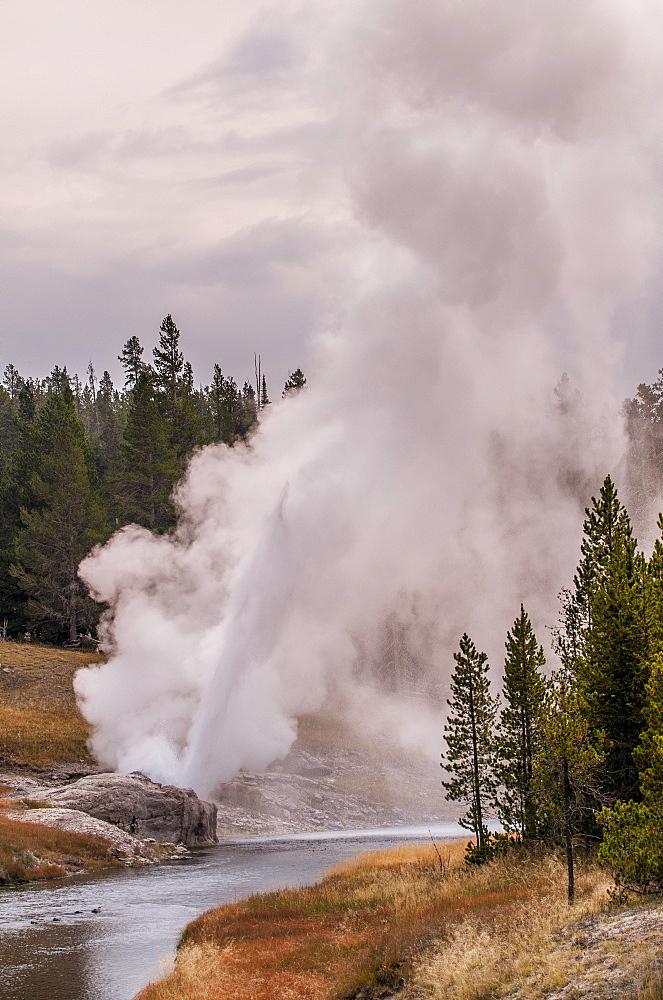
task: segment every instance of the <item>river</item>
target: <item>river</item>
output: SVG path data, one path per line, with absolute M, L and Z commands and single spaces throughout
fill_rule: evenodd
M 229 841 L 168 864 L 122 869 L 0 890 L 0 997 L 4 1000 L 131 1000 L 143 986 L 161 975 L 184 926 L 204 910 L 256 893 L 287 886 L 299 886 L 317 881 L 328 867 L 363 851 L 385 849 L 406 842 L 424 842 L 430 839 L 427 827 L 389 829 Z M 436 842 L 464 834 L 454 822 L 431 827 Z

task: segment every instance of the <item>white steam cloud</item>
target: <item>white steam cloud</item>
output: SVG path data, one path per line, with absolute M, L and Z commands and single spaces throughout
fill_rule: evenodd
M 243 767 L 259 769 L 289 751 L 300 714 L 327 708 L 433 754 L 440 753 L 440 704 L 413 703 L 380 676 L 385 622 L 397 623 L 422 688 L 446 684 L 459 636 L 465 629 L 498 660 L 504 634 L 524 601 L 541 636 L 555 618 L 555 593 L 569 582 L 577 557 L 583 501 L 618 460 L 624 446 L 612 373 L 619 356 L 611 333 L 618 310 L 641 293 L 656 262 L 655 230 L 660 190 L 655 170 L 660 112 L 661 18 L 657 4 L 638 0 L 419 0 L 353 4 L 344 23 L 337 5 L 319 5 L 309 91 L 333 107 L 335 174 L 345 182 L 363 235 L 355 256 L 353 300 L 317 339 L 311 389 L 269 411 L 249 448 L 209 447 L 195 457 L 178 492 L 179 525 L 172 537 L 154 537 L 136 526 L 123 529 L 82 564 L 82 575 L 95 595 L 112 606 L 105 636 L 112 653 L 109 663 L 79 672 L 76 687 L 86 717 L 94 726 L 93 750 L 103 764 L 185 784 L 207 795 Z M 551 391 L 564 365 L 571 370 L 584 398 L 562 413 L 554 404 Z

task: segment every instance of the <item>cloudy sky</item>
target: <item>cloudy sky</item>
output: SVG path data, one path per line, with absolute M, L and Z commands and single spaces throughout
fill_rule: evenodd
M 242 0 L 116 0 L 112 5 L 95 0 L 4 0 L 0 8 L 0 74 L 2 78 L 0 169 L 0 365 L 13 361 L 25 375 L 44 375 L 57 363 L 83 373 L 89 359 L 118 378 L 117 354 L 126 338 L 136 333 L 149 352 L 164 314 L 172 313 L 182 332 L 182 344 L 200 382 L 208 380 L 214 361 L 241 381 L 251 375 L 254 350 L 261 353 L 274 396 L 291 368 L 307 366 L 310 331 L 332 325 L 366 259 L 366 246 L 376 239 L 355 217 L 346 186 L 352 126 L 347 100 L 358 46 L 346 50 L 344 41 L 372 30 L 354 11 L 371 4 L 344 5 L 322 0 Z M 625 351 L 624 390 L 653 379 L 663 360 L 655 282 L 616 321 Z M 344 92 L 344 112 L 339 116 L 337 96 Z
M 83 372 L 89 360 L 117 375 L 116 356 L 126 338 L 136 333 L 147 348 L 153 347 L 161 318 L 171 311 L 182 332 L 183 347 L 203 382 L 215 360 L 240 379 L 250 375 L 256 350 L 277 386 L 292 368 L 306 364 L 308 331 L 325 320 L 354 235 L 335 165 L 333 113 L 320 93 L 306 93 L 315 59 L 316 20 L 326 5 L 268 4 L 253 0 L 119 0 L 111 5 L 79 0 L 25 2 L 8 0 L 0 10 L 2 105 L 0 264 L 1 363 L 13 362 L 26 374 L 46 374 L 55 363 Z

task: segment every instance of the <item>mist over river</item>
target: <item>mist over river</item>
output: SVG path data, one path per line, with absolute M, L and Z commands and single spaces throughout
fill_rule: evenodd
M 390 829 L 340 832 L 226 842 L 173 863 L 141 868 L 130 868 L 0 890 L 0 996 L 5 1000 L 130 1000 L 148 982 L 159 977 L 185 925 L 205 910 L 257 893 L 288 886 L 299 886 L 319 880 L 327 868 L 360 852 L 431 840 L 427 827 L 406 827 Z M 437 841 L 464 835 L 456 823 L 448 822 L 431 827 Z

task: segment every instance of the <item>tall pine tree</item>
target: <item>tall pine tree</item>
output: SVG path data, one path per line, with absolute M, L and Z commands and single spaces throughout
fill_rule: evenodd
M 540 748 L 534 762 L 532 787 L 538 804 L 540 825 L 545 828 L 547 840 L 563 842 L 566 851 L 568 901 L 573 904 L 575 893 L 575 873 L 574 840 L 578 830 L 589 819 L 592 824 L 594 809 L 599 798 L 600 773 L 605 753 L 603 734 L 595 731 L 590 724 L 586 703 L 580 692 L 573 676 L 566 670 L 562 670 L 552 676 L 548 686 L 542 719 Z
M 496 785 L 494 769 L 494 730 L 498 701 L 490 695 L 487 656 L 484 652 L 479 653 L 468 635 L 464 634 L 461 639 L 459 651 L 453 655 L 456 665 L 451 680 L 451 699 L 447 702 L 450 710 L 444 730 L 447 753 L 441 764 L 449 774 L 448 780 L 442 782 L 448 799 L 468 805 L 468 810 L 459 823 L 474 833 L 476 847 L 473 856 L 474 860 L 483 860 L 488 854 L 489 836 L 485 820 L 489 809 L 495 797 Z
M 644 727 L 645 690 L 648 677 L 648 663 L 658 644 L 658 604 L 647 562 L 637 551 L 627 513 L 622 509 L 617 519 L 611 519 L 609 541 L 601 550 L 603 555 L 599 573 L 594 575 L 592 586 L 586 588 L 587 626 L 584 632 L 582 657 L 578 660 L 577 674 L 581 692 L 586 700 L 591 720 L 596 730 L 604 732 L 607 742 L 604 790 L 610 796 L 623 800 L 638 796 L 638 771 L 633 755 Z M 615 493 L 613 511 L 617 502 Z
M 298 394 L 302 389 L 306 387 L 307 383 L 306 377 L 300 368 L 297 368 L 294 372 L 290 373 L 284 385 L 282 396 L 284 399 Z
M 499 774 L 501 789 L 497 799 L 497 812 L 506 831 L 516 833 L 521 840 L 534 840 L 538 835 L 537 813 L 533 787 L 534 763 L 541 748 L 543 715 L 546 691 L 546 684 L 541 672 L 545 662 L 544 650 L 538 643 L 527 614 L 521 604 L 520 613 L 506 639 L 506 655 L 502 687 L 504 703 L 500 718 L 498 741 L 501 764 Z
M 663 656 L 660 652 L 652 658 L 644 713 L 646 727 L 643 731 L 640 744 L 635 750 L 633 756 L 640 769 L 642 801 L 619 801 L 610 809 L 604 809 L 599 817 L 604 833 L 599 852 L 599 861 L 610 868 L 618 886 L 641 894 L 660 893 L 663 888 Z
M 145 364 L 142 360 L 143 349 L 141 345 L 138 337 L 134 335 L 126 341 L 118 358 L 124 368 L 125 374 L 125 388 L 132 390 L 135 386 L 141 372 L 144 368 Z
M 154 366 L 154 384 L 156 388 L 162 391 L 170 406 L 174 408 L 181 393 L 182 387 L 182 378 L 185 364 L 183 354 L 179 348 L 180 332 L 174 322 L 172 317 L 169 313 L 161 323 L 159 343 L 157 347 L 153 348 Z

